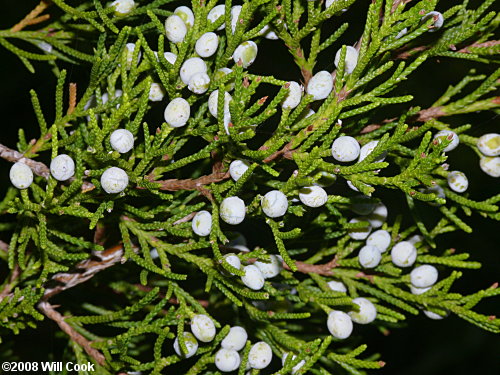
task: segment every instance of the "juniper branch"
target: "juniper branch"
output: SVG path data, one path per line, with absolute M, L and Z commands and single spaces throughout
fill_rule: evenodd
M 330 276 L 334 275 L 333 267 L 334 268 L 340 265 L 336 262 L 338 261 L 337 255 L 328 262 L 323 264 L 311 264 L 299 261 L 296 261 L 295 264 L 299 272 L 308 274 L 309 273 L 314 273 L 320 275 L 326 276 Z M 290 268 L 284 261 L 282 265 L 284 269 L 290 270 Z
M 24 18 L 11 28 L 11 31 L 16 32 L 20 31 L 26 26 L 42 22 L 50 18 L 50 15 L 38 16 L 45 10 L 53 3 L 49 0 L 41 0 L 39 4 L 28 14 Z
M 27 165 L 32 169 L 35 174 L 48 180 L 50 176 L 50 171 L 48 167 L 43 163 L 26 157 L 21 153 L 6 146 L 0 143 L 0 157 L 4 159 L 13 163 L 17 162 L 21 162 Z M 91 182 L 83 181 L 81 188 L 83 192 L 89 191 L 95 188 L 95 187 Z M 75 180 L 74 177 L 69 180 L 71 182 Z
M 92 347 L 90 342 L 84 337 L 73 329 L 69 324 L 65 322 L 65 318 L 60 313 L 55 310 L 53 305 L 45 301 L 43 301 L 38 304 L 38 308 L 50 319 L 57 323 L 61 330 L 67 334 L 71 339 L 73 341 L 82 347 L 88 355 L 92 357 L 100 366 L 105 366 L 106 360 L 103 354 L 96 349 Z
M 322 313 L 358 311 L 353 299 L 364 295 L 377 311 L 377 327 L 386 332 L 386 323 L 396 324 L 422 309 L 439 314 L 450 312 L 489 331 L 499 332 L 499 320 L 470 310 L 483 298 L 499 295 L 497 289 L 487 289 L 466 297 L 450 290 L 462 273 L 455 270 L 481 267 L 466 254 L 447 251 L 437 257 L 437 235 L 459 229 L 472 230 L 458 215 L 460 208 L 468 216 L 474 211 L 496 220 L 498 207 L 495 197 L 477 203 L 472 197 L 444 190 L 444 196 L 421 191 L 447 184 L 445 140 L 432 139 L 434 130 L 454 129 L 462 147 L 470 147 L 480 156 L 476 138 L 467 134 L 471 126 L 448 126 L 438 118 L 481 110 L 498 110 L 500 98 L 486 96 L 498 86 L 498 72 L 488 77 L 473 73 L 451 87 L 428 108 L 398 106 L 401 116 L 373 124 L 373 110 L 405 103 L 418 104 L 419 95 L 388 96 L 393 90 L 404 92 L 406 79 L 425 62 L 431 64 L 436 57 L 466 58 L 479 63 L 496 63 L 499 41 L 489 40 L 499 21 L 493 12 L 485 13 L 493 0 L 487 0 L 477 9 L 469 11 L 467 1 L 448 10 L 444 27 L 421 46 L 420 36 L 438 29 L 425 16 L 438 2 L 399 0 L 375 0 L 369 5 L 363 34 L 336 43 L 350 25 L 344 23 L 331 33 L 328 18 L 342 19 L 340 11 L 355 3 L 351 0 L 337 0 L 326 10 L 323 2 L 261 0 L 245 4 L 233 26 L 231 0 L 216 24 L 207 20 L 207 13 L 217 2 L 191 3 L 195 20 L 180 43 L 169 40 L 161 18 L 173 13 L 162 6 L 170 0 L 140 1 L 125 16 L 95 1 L 85 1 L 73 8 L 65 0 L 52 0 L 63 15 L 48 26 L 57 25 L 56 34 L 22 30 L 25 26 L 47 20 L 38 7 L 13 30 L 0 31 L 1 43 L 32 69 L 29 59 L 49 61 L 58 76 L 55 124 L 47 123 L 35 92 L 31 95 L 41 135 L 29 143 L 20 129 L 18 152 L 0 145 L 0 156 L 12 162 L 23 161 L 48 183 L 37 178 L 28 190 L 10 188 L 0 204 L 0 212 L 17 217 L 0 222 L 0 229 L 11 237 L 10 244 L 0 242 L 0 256 L 11 269 L 0 290 L 0 325 L 16 332 L 43 319 L 36 306 L 70 336 L 77 359 L 87 354 L 121 374 L 127 371 L 175 372 L 178 361 L 193 374 L 206 371 L 231 324 L 252 324 L 249 340 L 265 340 L 276 357 L 293 350 L 282 371 L 325 373 L 336 363 L 351 373 L 382 366 L 384 362 L 357 359 L 366 348 L 364 344 L 345 355 L 332 352 Z M 261 74 L 251 74 L 232 57 L 238 44 L 248 38 L 257 41 L 260 55 L 267 47 L 258 41 L 263 25 L 272 27 L 298 67 L 296 80 L 308 91 L 319 55 L 334 45 L 347 60 L 346 43 L 354 43 L 354 69 L 347 61 L 331 62 L 326 81 L 333 77 L 333 89 L 321 101 L 299 91 L 296 108 L 285 107 L 293 82 Z M 360 249 L 366 243 L 355 234 L 379 220 L 392 245 L 405 240 L 415 244 L 415 262 L 434 264 L 445 277 L 420 296 L 407 290 L 412 276 L 386 252 L 374 268 L 364 267 Z M 87 282 L 103 271 L 125 307 L 106 300 L 97 306 L 82 300 L 77 307 L 91 312 L 88 316 L 62 316 L 47 301 L 62 292 Z M 335 196 L 327 186 L 335 179 L 344 179 L 365 195 L 389 188 L 408 197 L 413 224 L 381 214 L 359 213 L 359 199 L 341 190 Z M 204 59 L 209 83 L 204 94 L 195 92 L 181 75 L 186 60 L 197 52 L 195 45 L 200 36 L 226 23 L 213 58 Z M 163 346 L 176 337 L 181 353 L 189 350 L 184 333 L 195 313 L 208 316 L 219 330 L 214 340 L 199 347 L 194 367 L 177 354 L 164 357 Z M 155 117 L 160 104 L 150 99 L 151 82 L 159 82 L 170 100 L 183 96 L 190 106 L 186 126 L 177 129 Z M 270 231 L 269 244 L 259 232 L 251 241 L 252 250 L 232 240 L 232 218 L 228 219 L 222 201 L 237 194 L 247 229 Z M 56 63 L 66 55 L 92 63 L 89 85 L 78 99 L 74 83 L 65 95 L 65 72 L 59 72 Z M 75 157 L 76 175 L 63 189 L 36 155 L 53 157 L 63 152 Z M 365 160 L 358 155 L 347 165 L 332 153 L 332 142 L 347 134 L 356 148 L 378 141 Z M 251 264 L 279 259 L 278 252 L 285 261 L 276 263 L 276 279 L 253 283 L 244 278 Z M 99 180 L 110 167 L 118 167 L 128 176 L 122 192 L 109 193 Z M 417 201 L 442 205 L 434 209 L 442 219 L 430 230 L 416 214 Z M 135 146 L 122 154 L 110 139 L 116 129 L 129 130 Z M 55 50 L 34 55 L 5 40 L 51 43 Z M 276 189 L 285 212 L 275 218 L 261 195 Z M 218 95 L 216 116 L 206 98 L 216 88 L 232 92 L 226 119 L 225 95 Z M 81 31 L 95 53 L 91 57 L 70 48 L 69 43 L 79 40 Z M 320 207 L 303 197 L 312 186 L 327 196 Z M 100 337 L 91 327 L 98 324 L 120 332 L 114 337 Z M 197 229 L 200 210 L 209 212 L 208 235 Z M 472 93 L 450 103 L 469 82 L 482 81 Z M 248 167 L 239 178 L 227 170 L 234 160 Z M 239 372 L 245 373 L 251 344 L 248 340 Z M 333 290 L 332 282 L 342 282 L 347 292 Z M 167 51 L 177 56 L 173 64 L 162 54 Z M 392 176 L 380 172 L 387 167 L 400 173 Z M 384 208 L 375 198 L 364 203 Z M 233 68 L 228 74 L 219 76 L 221 67 Z M 351 211 L 362 217 L 350 222 Z M 411 236 L 420 229 L 425 239 Z M 231 307 L 231 315 L 218 312 Z

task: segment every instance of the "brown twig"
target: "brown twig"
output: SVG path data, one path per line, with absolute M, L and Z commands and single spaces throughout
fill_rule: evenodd
M 420 46 L 407 50 L 400 50 L 400 52 L 395 55 L 395 59 L 402 59 L 404 60 L 409 58 L 417 52 L 425 51 L 431 47 L 428 46 Z M 474 43 L 461 49 L 456 52 L 460 53 L 472 53 L 469 48 L 473 48 L 490 47 L 500 44 L 500 40 L 494 40 L 480 43 Z M 452 51 L 456 51 L 456 45 L 450 45 L 449 48 Z
M 123 263 L 123 246 L 119 244 L 102 251 L 93 253 L 92 258 L 86 259 L 76 264 L 73 270 L 54 274 L 49 281 L 44 284 L 44 294 L 41 301 L 45 301 L 57 294 L 65 290 L 69 289 L 86 281 L 93 277 L 96 274 L 118 263 Z M 0 301 L 5 297 L 13 295 L 8 292 L 4 295 L 0 295 Z M 134 251 L 137 251 L 137 248 L 133 247 Z M 16 272 L 14 268 L 13 275 Z
M 9 248 L 9 244 L 1 240 L 0 241 L 0 250 L 7 252 Z
M 45 164 L 26 157 L 21 153 L 6 146 L 0 143 L 0 158 L 2 158 L 13 163 L 18 162 L 22 162 L 30 167 L 35 174 L 44 178 L 48 179 L 50 175 L 50 170 Z M 89 191 L 94 189 L 95 187 L 91 182 L 84 181 L 82 185 L 82 191 L 84 192 Z M 75 177 L 72 177 L 69 181 L 73 181 Z
M 303 67 L 301 67 L 301 72 L 303 79 L 303 86 L 306 88 L 309 82 L 312 77 L 312 73 L 310 70 Z
M 176 225 L 190 221 L 196 214 L 198 212 L 193 212 L 174 222 L 173 225 Z
M 435 119 L 443 116 L 447 116 L 445 111 L 444 113 L 442 105 L 437 107 L 431 107 L 420 111 L 415 115 L 407 119 L 407 123 L 422 122 L 426 122 L 432 119 Z M 390 123 L 399 120 L 395 116 L 394 118 L 386 119 L 381 122 L 381 124 L 371 124 L 364 127 L 360 132 L 360 134 L 366 134 L 376 130 L 380 128 L 384 124 Z
M 30 20 L 26 22 L 24 26 L 33 25 L 43 22 L 51 18 L 49 14 L 45 14 L 45 15 L 40 16 Z
M 102 224 L 98 222 L 95 229 L 93 241 L 94 243 L 102 246 L 105 242 L 105 237 L 106 233 L 105 226 Z
M 181 180 L 177 179 L 157 180 L 149 179 L 149 181 L 160 184 L 160 190 L 172 191 L 185 190 L 198 190 L 203 193 L 204 185 L 208 185 L 212 183 L 216 183 L 224 180 L 230 177 L 229 171 L 226 172 L 216 172 L 194 179 L 185 179 Z
M 67 334 L 71 339 L 73 341 L 83 348 L 87 354 L 93 358 L 99 365 L 104 366 L 105 364 L 105 358 L 103 354 L 96 349 L 91 346 L 91 342 L 84 337 L 73 329 L 69 324 L 65 322 L 65 317 L 55 310 L 53 306 L 49 302 L 43 301 L 38 304 L 38 308 L 50 319 L 57 323 L 61 330 Z
M 120 244 L 100 252 L 94 252 L 93 257 L 82 261 L 77 264 L 74 270 L 67 272 L 57 273 L 52 276 L 50 282 L 46 283 L 43 299 L 44 301 L 63 291 L 71 288 L 88 280 L 101 271 L 113 266 L 118 263 L 122 263 L 123 255 L 123 246 Z M 52 282 L 57 282 L 57 286 L 52 287 L 47 286 Z
M 93 358 L 103 367 L 105 363 L 105 357 L 97 350 L 92 347 L 90 342 L 77 332 L 68 324 L 64 320 L 64 316 L 57 312 L 54 308 L 47 300 L 55 295 L 89 280 L 98 273 L 117 264 L 124 262 L 123 253 L 124 255 L 123 246 L 119 244 L 100 252 L 94 252 L 92 258 L 84 260 L 78 263 L 73 270 L 54 274 L 49 281 L 44 284 L 45 291 L 41 300 L 38 304 L 38 308 L 49 318 L 55 321 L 58 325 L 73 341 L 79 345 Z M 7 297 L 12 298 L 11 287 L 10 282 L 0 293 L 0 301 Z M 17 265 L 12 274 L 10 280 L 17 278 L 20 271 Z M 0 247 L 7 252 L 9 245 L 0 240 Z M 200 300 L 199 303 L 203 306 L 208 306 L 208 301 Z M 178 303 L 177 299 L 171 299 L 170 303 Z M 139 249 L 133 247 L 134 252 Z M 55 282 L 58 285 L 52 286 Z
M 35 155 L 39 150 L 45 143 L 47 141 L 52 137 L 52 134 L 48 131 L 44 136 L 39 138 L 38 140 L 34 139 L 31 140 L 29 144 L 30 144 L 30 148 L 28 150 L 29 154 Z
M 373 284 L 375 283 L 374 279 L 374 275 L 367 274 L 361 271 L 355 275 L 355 277 L 360 278 L 364 278 L 369 281 L 369 282 Z
M 72 113 L 73 113 L 74 110 L 76 106 L 77 96 L 77 87 L 76 83 L 70 83 L 69 88 L 69 105 L 67 113 L 68 115 Z
M 42 300 L 47 300 L 55 295 L 82 283 L 90 279 L 98 273 L 119 263 L 124 263 L 124 258 L 123 257 L 124 253 L 122 244 L 118 244 L 103 251 L 99 251 L 93 252 L 92 257 L 79 262 L 72 271 L 58 273 L 54 274 L 49 281 L 44 284 L 45 291 Z M 132 245 L 133 250 L 137 252 L 138 250 L 137 246 Z M 58 285 L 52 286 L 50 285 L 55 283 Z M 178 220 L 184 220 L 187 216 L 185 218 Z
M 324 264 L 310 264 L 299 261 L 296 261 L 295 264 L 299 272 L 304 273 L 313 273 L 325 276 L 333 276 L 333 268 L 337 267 L 338 265 L 337 261 L 339 257 L 335 256 L 332 260 Z M 283 268 L 289 270 L 291 268 L 283 261 Z
M 291 140 L 290 142 L 285 145 L 282 149 L 275 152 L 264 159 L 263 160 L 264 163 L 268 163 L 274 160 L 279 157 L 284 157 L 288 159 L 292 159 L 294 150 L 291 150 L 292 142 Z M 263 146 L 258 150 L 264 150 Z
M 409 58 L 416 52 L 424 51 L 430 48 L 429 46 L 417 46 L 419 47 L 415 47 L 409 50 L 399 52 L 395 57 L 395 59 L 402 59 L 404 60 Z
M 382 126 L 378 124 L 372 124 L 363 128 L 360 132 L 360 134 L 366 134 L 376 130 L 380 128 Z
M 35 174 L 44 178 L 48 179 L 50 175 L 50 171 L 48 167 L 44 163 L 32 160 L 24 157 L 24 155 L 15 150 L 9 148 L 1 144 L 0 145 L 0 157 L 6 160 L 14 163 L 20 161 L 29 166 Z
M 49 281 L 44 284 L 45 291 L 43 296 L 43 300 L 47 300 L 57 294 L 89 280 L 98 273 L 119 263 L 123 263 L 124 261 L 123 255 L 124 255 L 122 244 L 118 244 L 103 251 L 93 252 L 92 257 L 79 262 L 71 271 L 54 274 Z M 138 248 L 132 245 L 134 251 L 138 251 Z M 55 286 L 51 286 L 55 281 L 56 285 Z M 184 220 L 187 216 L 185 218 L 178 220 Z
M 473 53 L 468 49 L 470 48 L 474 48 L 491 47 L 500 44 L 500 40 L 491 40 L 493 41 L 488 41 L 480 43 L 474 43 L 470 45 L 459 50 L 458 52 L 465 53 Z
M 20 267 L 16 264 L 14 267 L 10 276 L 9 281 L 0 292 L 0 302 L 5 297 L 10 294 L 11 291 L 13 287 L 13 283 L 19 276 L 21 272 L 20 271 Z
M 438 118 L 443 116 L 446 115 L 441 106 L 437 106 L 439 107 L 430 107 L 430 108 L 419 111 L 415 117 L 411 119 L 410 118 L 410 122 L 426 122 L 432 119 Z
M 159 180 L 155 180 L 154 171 L 145 178 L 151 182 L 160 184 L 160 190 L 172 191 L 187 190 L 197 190 L 213 203 L 214 199 L 212 193 L 203 185 L 208 185 L 212 183 L 216 183 L 224 180 L 230 177 L 229 171 L 224 172 L 224 167 L 221 156 L 216 150 L 211 152 L 211 158 L 215 160 L 212 165 L 212 173 L 195 179 L 185 179 L 181 180 L 177 179 Z M 163 160 L 169 160 L 165 156 Z M 139 189 L 145 189 L 141 187 L 136 187 Z
M 211 154 L 211 158 L 213 159 L 212 169 L 212 173 L 214 174 L 218 173 L 222 173 L 224 169 L 224 165 L 222 161 L 222 157 L 221 153 L 216 150 L 212 150 L 210 154 Z
M 43 11 L 49 7 L 53 3 L 49 0 L 42 0 L 33 10 L 20 21 L 15 25 L 11 29 L 11 31 L 16 32 L 21 30 L 26 26 L 42 22 L 50 18 L 49 14 L 38 17 Z
M 402 3 L 406 4 L 412 1 L 413 0 L 394 0 L 393 3 L 391 10 L 391 13 L 394 13 L 399 5 Z

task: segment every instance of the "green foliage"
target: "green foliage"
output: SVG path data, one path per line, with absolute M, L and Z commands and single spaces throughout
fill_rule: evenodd
M 33 167 L 37 175 L 28 190 L 9 189 L 0 204 L 2 237 L 7 244 L 0 257 L 10 271 L 3 282 L 0 306 L 1 334 L 9 337 L 45 318 L 37 309 L 40 302 L 84 282 L 79 288 L 97 288 L 101 298 L 76 300 L 60 307 L 70 328 L 104 357 L 104 364 L 77 342 L 71 342 L 72 357 L 97 362 L 101 372 L 143 371 L 149 373 L 214 373 L 214 357 L 231 325 L 245 326 L 250 336 L 241 354 L 239 373 L 244 375 L 252 343 L 261 340 L 269 344 L 277 358 L 291 352 L 278 374 L 285 374 L 304 361 L 297 374 L 363 373 L 383 366 L 377 355 L 363 355 L 368 346 L 332 337 L 325 322 L 330 311 L 358 312 L 354 297 L 367 297 L 377 309 L 376 328 L 398 327 L 423 311 L 438 318 L 453 314 L 490 332 L 500 333 L 500 319 L 472 310 L 479 302 L 500 292 L 495 285 L 468 295 L 455 291 L 454 284 L 465 272 L 482 267 L 457 245 L 457 253 L 440 249 L 438 236 L 455 231 L 474 232 L 467 218 L 476 213 L 497 222 L 500 197 L 476 198 L 447 188 L 449 140 L 432 139 L 438 130 L 451 130 L 458 134 L 462 148 L 469 148 L 479 155 L 476 138 L 468 133 L 472 126 L 448 121 L 451 116 L 480 111 L 498 111 L 500 100 L 491 93 L 499 88 L 500 69 L 482 75 L 483 65 L 498 65 L 498 41 L 492 39 L 498 25 L 498 14 L 490 10 L 493 0 L 472 9 L 467 0 L 447 10 L 438 8 L 437 1 L 372 1 L 367 7 L 363 33 L 354 36 L 359 54 L 355 68 L 349 73 L 347 43 L 353 41 L 351 25 L 343 22 L 343 10 L 354 4 L 356 0 L 336 0 L 327 9 L 321 1 L 283 0 L 244 1 L 233 33 L 231 22 L 231 1 L 225 1 L 225 14 L 214 23 L 206 18 L 216 1 L 191 3 L 195 21 L 180 44 L 166 41 L 163 20 L 174 12 L 169 0 L 139 1 L 130 13 L 121 16 L 99 1 L 52 0 L 57 15 L 36 31 L 0 30 L 0 44 L 19 58 L 34 73 L 32 61 L 46 61 L 57 75 L 54 109 L 43 108 L 36 92 L 31 90 L 31 100 L 40 131 L 35 142 L 27 142 L 21 129 L 17 148 L 23 157 L 42 162 L 64 153 L 75 159 L 75 175 L 65 183 Z M 363 268 L 357 254 L 366 243 L 352 235 L 369 227 L 373 220 L 382 220 L 381 226 L 391 234 L 391 247 L 402 241 L 413 241 L 417 254 L 415 265 L 431 264 L 439 268 L 439 281 L 422 294 L 411 293 L 410 268 L 396 267 L 388 250 L 374 268 Z M 460 77 L 427 109 L 406 86 L 423 66 L 435 64 L 437 59 L 458 58 L 478 63 L 465 77 Z M 196 55 L 194 46 L 201 35 L 223 25 L 216 54 L 205 59 L 210 80 L 206 94 L 193 94 L 179 76 L 183 62 Z M 282 108 L 291 91 L 288 79 L 307 84 L 318 70 L 332 70 L 334 51 L 340 50 L 340 61 L 334 73 L 333 90 L 323 102 L 306 93 L 295 108 Z M 234 252 L 243 265 L 271 261 L 270 255 L 280 255 L 283 262 L 280 274 L 255 291 L 239 281 L 246 271 L 229 263 L 224 256 Z M 176 337 L 182 354 L 189 352 L 183 335 L 195 313 L 211 317 L 218 331 L 212 342 L 201 343 L 195 356 L 186 360 L 171 348 Z M 374 140 L 379 142 L 362 161 L 346 164 L 332 158 L 332 142 L 344 135 L 355 137 L 362 147 Z M 245 222 L 236 228 L 247 236 L 248 244 L 238 243 L 237 234 L 219 215 L 224 198 L 239 196 L 246 204 Z M 272 59 L 271 42 L 284 47 L 302 76 L 275 77 L 264 70 Z M 179 96 L 187 99 L 191 112 L 186 126 L 173 128 L 160 117 L 166 103 Z M 263 194 L 276 189 L 287 195 L 288 207 L 284 217 L 267 218 L 260 204 Z M 231 58 L 237 46 L 250 38 L 258 43 L 261 70 L 245 67 Z M 386 190 L 401 198 L 409 220 L 394 216 L 389 205 L 387 221 L 371 214 Z M 125 170 L 130 181 L 123 193 L 107 194 L 101 186 L 100 176 L 111 166 Z M 88 70 L 88 81 L 78 87 L 77 98 L 66 94 L 69 79 L 62 63 L 80 64 Z M 304 187 L 324 186 L 329 198 L 321 208 L 311 208 L 296 200 Z M 133 150 L 122 155 L 111 147 L 110 136 L 117 129 L 128 129 L 136 139 Z M 206 238 L 193 233 L 191 219 L 202 209 L 211 212 L 211 232 Z M 218 96 L 216 118 L 209 111 L 208 97 L 215 89 L 233 96 L 227 110 L 223 94 Z M 236 182 L 231 178 L 228 167 L 233 160 L 247 160 L 248 168 Z M 150 100 L 151 83 L 160 83 L 166 98 L 161 104 Z M 421 17 L 437 8 L 446 19 L 441 30 L 433 26 L 434 19 Z M 358 222 L 350 221 L 359 204 L 374 205 Z M 36 46 L 47 42 L 53 48 L 40 55 L 20 42 Z M 268 25 L 279 40 L 266 42 L 260 30 Z M 342 281 L 348 293 L 331 290 L 328 281 Z M 424 221 L 422 212 L 431 210 L 437 222 Z M 172 65 L 163 54 L 168 50 L 178 57 Z M 399 115 L 381 120 L 380 112 Z M 343 188 L 347 180 L 358 193 Z M 225 75 L 217 71 L 226 67 L 233 69 Z M 126 44 L 136 43 L 132 54 Z M 271 373 L 254 369 L 251 374 Z M 279 369 L 276 359 L 270 369 Z

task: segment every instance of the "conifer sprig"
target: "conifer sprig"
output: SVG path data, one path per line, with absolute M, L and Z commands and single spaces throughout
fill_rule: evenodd
M 363 32 L 347 39 L 352 29 L 341 16 L 356 0 L 328 2 L 289 0 L 244 1 L 241 8 L 227 0 L 217 21 L 208 19 L 217 2 L 192 2 L 193 24 L 187 11 L 172 7 L 168 0 L 139 1 L 123 15 L 115 4 L 52 0 L 52 7 L 44 1 L 18 25 L 0 33 L 0 43 L 34 72 L 32 61 L 49 62 L 57 76 L 53 109 L 43 108 L 35 90 L 30 95 L 40 134 L 30 143 L 21 128 L 16 151 L 0 144 L 0 156 L 9 162 L 27 165 L 36 175 L 27 189 L 10 188 L 0 203 L 1 259 L 10 269 L 0 288 L 0 327 L 8 335 L 35 328 L 44 317 L 54 320 L 67 336 L 76 360 L 94 360 L 102 374 L 128 371 L 206 373 L 216 370 L 219 350 L 232 326 L 244 326 L 249 335 L 240 349 L 238 372 L 243 374 L 248 363 L 254 373 L 331 373 L 341 370 L 356 375 L 385 366 L 375 355 L 363 355 L 367 347 L 342 338 L 328 322 L 335 312 L 358 324 L 371 323 L 381 330 L 399 325 L 422 312 L 435 320 L 452 314 L 485 330 L 500 334 L 500 319 L 473 310 L 481 300 L 499 295 L 497 284 L 465 296 L 453 285 L 463 274 L 482 267 L 458 246 L 457 252 L 440 250 L 438 236 L 457 230 L 473 233 L 472 213 L 498 221 L 499 196 L 476 198 L 446 163 L 455 141 L 487 159 L 473 125 L 457 125 L 447 118 L 477 111 L 498 111 L 499 69 L 483 74 L 483 64 L 498 64 L 498 41 L 492 39 L 499 22 L 490 0 L 472 10 L 468 1 L 438 13 L 437 1 L 374 1 L 367 5 Z M 438 59 L 456 58 L 472 60 L 478 67 L 454 82 L 424 108 L 409 88 L 418 72 Z M 282 44 L 301 76 L 274 76 L 256 63 L 270 54 L 268 43 Z M 256 341 L 264 341 L 273 355 L 287 359 L 261 372 L 252 355 Z M 73 176 L 63 181 L 56 179 L 52 167 L 42 162 L 63 154 L 73 156 Z M 85 85 L 69 83 L 61 61 L 88 66 L 89 76 Z M 199 38 L 209 32 L 217 33 L 217 51 L 200 62 Z M 393 216 L 391 204 L 380 199 L 385 190 L 402 199 L 409 222 Z M 201 340 L 192 322 L 200 314 L 211 321 L 216 332 L 209 340 Z M 385 248 L 374 247 L 379 261 L 369 265 L 361 254 L 381 231 L 385 236 Z M 103 176 L 111 170 L 121 170 L 127 178 L 122 190 L 112 192 Z M 58 312 L 50 299 L 74 287 L 82 291 L 81 300 L 63 302 Z M 186 121 L 179 126 L 167 111 L 175 99 L 188 106 Z M 414 273 L 425 265 L 440 274 L 430 285 L 419 286 Z M 163 23 L 167 17 L 177 17 L 186 31 L 179 42 Z M 123 153 L 113 139 L 116 130 L 127 130 L 134 146 Z M 357 155 L 349 160 L 334 151 L 338 141 L 354 142 Z M 203 64 L 197 76 L 209 81 L 199 86 L 185 76 Z M 17 46 L 20 40 L 45 49 L 43 54 Z M 360 299 L 373 308 L 376 314 L 368 320 Z M 398 247 L 412 250 L 407 260 L 398 258 Z M 323 73 L 321 84 L 331 89 L 323 96 L 315 86 Z M 243 202 L 243 210 L 226 203 L 235 198 Z M 247 244 L 233 230 L 235 225 L 249 238 Z M 55 19 L 47 17 L 56 6 L 62 14 Z M 424 214 L 430 209 L 437 218 L 434 224 Z M 105 299 L 88 298 L 97 289 Z M 250 279 L 250 272 L 261 273 L 261 280 Z M 194 348 L 190 330 L 200 340 Z M 40 22 L 42 30 L 26 31 Z M 84 40 L 85 52 L 75 49 Z M 116 174 L 110 183 L 123 183 Z M 278 215 L 280 200 L 287 204 Z M 186 112 L 171 110 L 179 118 Z M 199 215 L 210 215 L 205 223 Z

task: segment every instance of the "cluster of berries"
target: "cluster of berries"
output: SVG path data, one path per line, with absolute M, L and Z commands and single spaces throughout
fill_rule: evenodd
M 105 192 L 110 194 L 122 192 L 127 187 L 129 180 L 127 173 L 123 169 L 116 167 L 110 167 L 103 172 L 100 180 L 101 186 Z M 75 173 L 75 162 L 68 154 L 61 154 L 52 159 L 50 166 L 50 172 L 53 178 L 59 181 L 66 181 L 72 178 Z M 34 178 L 32 169 L 22 161 L 15 162 L 10 170 L 10 180 L 15 187 L 21 189 L 25 189 L 30 186 Z M 133 148 L 134 142 L 134 137 L 132 133 L 125 129 L 117 129 L 110 135 L 110 145 L 116 151 L 123 154 L 128 152 Z

